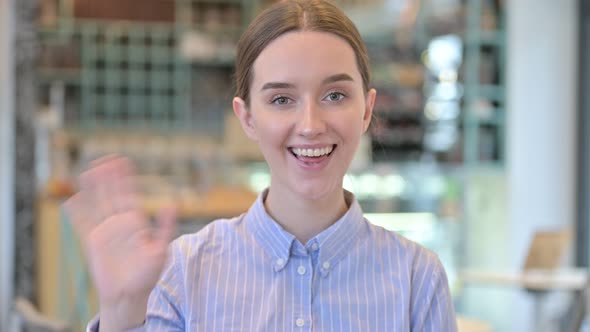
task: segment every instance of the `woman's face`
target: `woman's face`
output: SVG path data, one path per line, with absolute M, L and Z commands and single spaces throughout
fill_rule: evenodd
M 271 171 L 271 190 L 290 193 L 309 199 L 318 199 L 342 189 L 342 180 L 353 157 L 361 136 L 367 129 L 370 122 L 376 90 L 365 92 L 353 49 L 344 39 L 330 33 L 307 31 L 287 32 L 269 44 L 260 54 L 254 63 L 249 108 L 241 98 L 234 98 L 234 110 L 238 116 L 247 135 L 258 143 Z

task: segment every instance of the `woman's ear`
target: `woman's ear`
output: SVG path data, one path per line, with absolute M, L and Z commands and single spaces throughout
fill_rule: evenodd
M 372 88 L 367 92 L 366 97 L 365 106 L 365 110 L 363 116 L 363 132 L 364 134 L 367 130 L 370 124 L 372 117 L 377 91 L 376 90 Z
M 232 104 L 235 115 L 237 116 L 241 124 L 243 130 L 248 137 L 253 140 L 257 142 L 257 137 L 254 123 L 251 112 L 249 111 L 245 101 L 239 97 L 234 97 Z

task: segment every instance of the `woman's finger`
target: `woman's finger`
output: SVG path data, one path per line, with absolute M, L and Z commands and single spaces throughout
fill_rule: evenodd
M 158 214 L 156 218 L 156 227 L 157 227 L 154 231 L 154 239 L 158 244 L 162 248 L 166 248 L 173 238 L 175 233 L 176 227 L 176 209 L 173 207 L 168 207 L 161 210 Z
M 107 156 L 98 161 L 94 162 L 94 167 L 81 175 L 82 191 L 87 192 L 93 202 L 95 213 L 94 217 L 96 222 L 100 222 L 118 213 L 121 213 L 138 207 L 138 201 L 135 182 L 134 172 L 132 164 L 128 159 L 116 156 Z
M 140 202 L 136 179 L 135 171 L 132 162 L 125 158 L 121 158 L 113 168 L 113 181 L 111 184 L 112 195 L 118 199 L 112 201 L 113 207 L 116 213 L 121 213 L 126 211 L 140 208 Z

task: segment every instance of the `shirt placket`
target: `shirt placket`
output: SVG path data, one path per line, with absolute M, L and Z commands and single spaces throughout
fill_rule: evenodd
M 311 256 L 295 256 L 293 260 L 293 269 L 292 271 L 295 285 L 294 292 L 295 305 L 293 315 L 293 331 L 301 332 L 306 331 L 312 331 L 312 296 L 313 268 Z

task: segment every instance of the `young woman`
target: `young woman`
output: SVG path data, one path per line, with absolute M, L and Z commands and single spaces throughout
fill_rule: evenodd
M 81 190 L 64 205 L 85 246 L 91 272 L 99 295 L 100 315 L 89 326 L 90 331 L 435 331 L 456 331 L 455 316 L 445 272 L 436 255 L 417 244 L 367 222 L 355 197 L 342 188 L 343 179 L 361 137 L 370 124 L 376 91 L 371 89 L 367 51 L 356 28 L 340 9 L 322 0 L 294 0 L 279 2 L 259 15 L 245 32 L 238 44 L 236 65 L 237 95 L 233 101 L 233 108 L 247 136 L 258 143 L 271 170 L 271 183 L 246 214 L 231 219 L 214 221 L 198 233 L 181 236 L 169 246 L 175 222 L 173 213 L 165 210 L 158 219 L 154 229 L 140 211 L 133 183 L 134 172 L 129 161 L 117 156 L 105 157 L 81 176 Z

